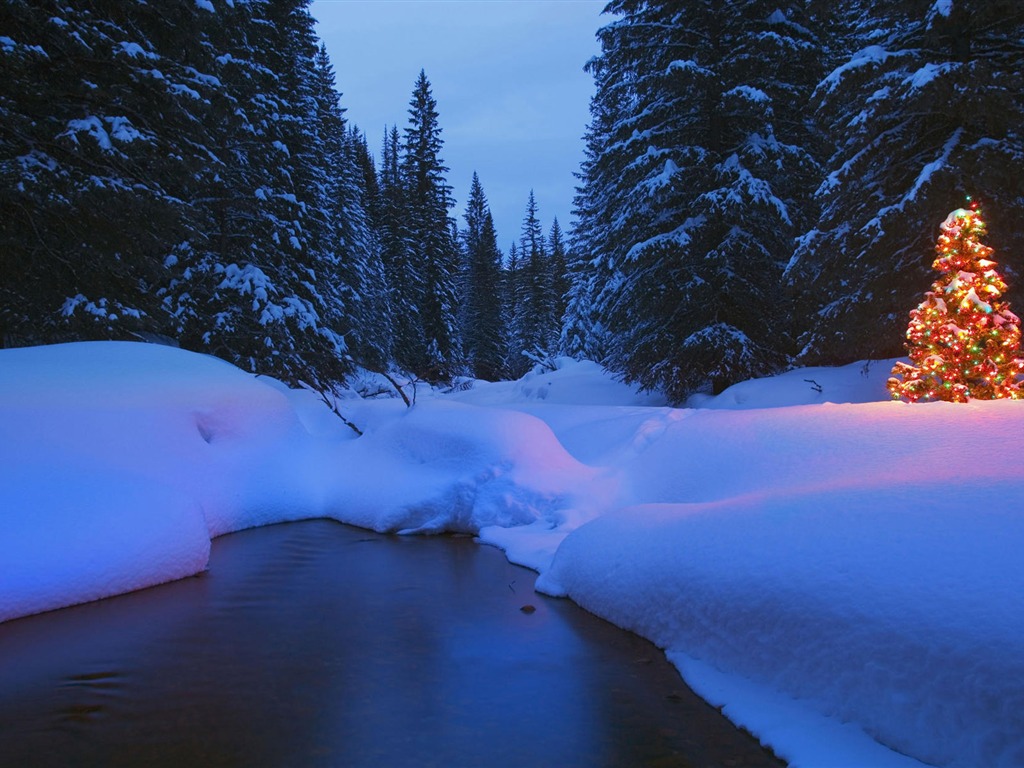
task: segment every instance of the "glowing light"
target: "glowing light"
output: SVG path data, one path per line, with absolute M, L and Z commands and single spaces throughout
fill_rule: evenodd
M 1024 398 L 1024 359 L 1020 351 L 1021 332 L 1019 319 L 1000 298 L 1006 287 L 991 258 L 993 250 L 981 243 L 987 229 L 976 202 L 970 208 L 952 211 L 941 226 L 933 268 L 941 273 L 919 306 L 910 313 L 906 346 L 911 363 L 897 362 L 887 385 L 893 399 L 920 400 L 937 399 L 964 403 L 971 399 Z

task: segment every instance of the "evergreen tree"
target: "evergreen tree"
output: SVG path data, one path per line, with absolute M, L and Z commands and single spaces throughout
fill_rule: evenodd
M 423 336 L 410 361 L 412 370 L 430 381 L 447 381 L 458 373 L 462 365 L 461 344 L 457 328 L 456 285 L 459 262 L 458 246 L 448 212 L 452 206 L 451 192 L 444 175 L 447 170 L 439 156 L 443 145 L 436 106 L 426 74 L 421 70 L 410 102 L 409 123 L 405 130 L 401 170 L 407 196 L 403 220 L 403 234 L 407 250 L 423 273 L 417 294 L 419 313 Z
M 1024 361 L 1020 349 L 1021 332 L 1019 319 L 1000 298 L 1007 288 L 990 257 L 994 251 L 980 242 L 987 228 L 979 211 L 974 208 L 953 210 L 943 223 L 933 267 L 941 273 L 922 303 L 912 312 L 907 335 L 907 348 L 912 363 L 897 362 L 887 386 L 895 399 L 904 397 L 911 401 L 935 399 L 958 402 L 974 399 L 1024 398 L 1021 383 Z
M 534 194 L 531 189 L 521 229 L 519 256 L 522 261 L 517 277 L 520 281 L 521 299 L 518 305 L 519 314 L 516 323 L 517 337 L 513 340 L 519 351 L 534 355 L 544 353 L 553 348 L 552 331 L 553 310 L 551 276 Z
M 359 135 L 347 129 L 335 84 L 334 72 L 325 46 L 321 45 L 314 60 L 314 78 L 318 126 L 318 144 L 322 149 L 318 156 L 319 183 L 315 186 L 319 199 L 317 207 L 326 218 L 324 234 L 331 248 L 324 256 L 324 272 L 319 291 L 337 309 L 337 322 L 354 359 L 371 368 L 383 368 L 388 355 L 387 340 L 380 332 L 380 317 L 387 313 L 381 281 L 380 257 L 367 209 L 369 202 L 365 176 L 358 164 Z
M 169 2 L 159 9 L 143 4 L 6 1 L 0 60 L 0 217 L 0 344 L 26 344 L 86 338 L 131 338 L 140 333 L 166 333 L 169 320 L 156 295 L 166 264 L 195 225 L 189 205 L 192 174 L 208 160 L 204 124 L 208 101 L 219 85 L 208 77 L 207 13 L 188 1 Z M 184 65 L 182 49 L 190 51 L 190 65 Z
M 234 4 L 223 11 L 220 80 L 228 85 L 231 99 L 219 113 L 217 153 L 227 161 L 211 182 L 209 214 L 216 219 L 215 238 L 195 245 L 183 284 L 172 286 L 171 295 L 190 299 L 177 305 L 184 346 L 213 352 L 249 370 L 270 373 L 290 383 L 304 382 L 323 388 L 341 380 L 349 368 L 344 340 L 340 334 L 342 300 L 339 288 L 335 201 L 327 200 L 332 186 L 322 160 L 326 154 L 323 130 L 324 100 L 331 98 L 321 91 L 318 105 L 316 65 L 317 46 L 307 0 Z
M 361 310 L 356 320 L 355 357 L 360 364 L 372 370 L 386 370 L 392 359 L 392 322 L 391 293 L 382 256 L 380 232 L 381 205 L 379 185 L 374 160 L 368 149 L 366 136 L 353 126 L 348 132 L 346 146 L 355 170 L 353 186 L 357 196 L 356 211 L 361 209 L 365 224 L 364 246 L 365 256 L 357 285 Z
M 523 331 L 521 325 L 526 304 L 526 285 L 524 264 L 517 244 L 513 241 L 510 246 L 503 276 L 503 309 L 506 333 L 505 342 L 505 370 L 510 378 L 517 379 L 527 372 L 530 366 L 528 360 L 524 355 Z
M 556 216 L 552 222 L 547 241 L 548 265 L 550 278 L 552 309 L 551 313 L 548 343 L 548 349 L 553 352 L 559 348 L 562 331 L 562 324 L 567 308 L 567 299 L 569 291 L 568 270 L 568 256 L 564 236 Z
M 800 146 L 806 139 L 806 126 L 792 117 L 814 76 L 799 67 L 815 58 L 815 43 L 799 19 L 801 4 L 742 2 L 726 17 L 710 1 L 687 4 L 620 0 L 607 8 L 624 17 L 600 31 L 603 53 L 591 66 L 597 86 L 580 191 L 576 203 L 580 274 L 573 277 L 574 314 L 567 326 L 580 326 L 579 298 L 582 290 L 595 293 L 595 317 L 586 324 L 606 326 L 610 332 L 606 364 L 644 387 L 661 389 L 677 402 L 701 387 L 716 390 L 743 378 L 771 373 L 785 362 L 787 349 L 782 321 L 789 315 L 778 286 L 792 240 L 805 216 L 800 210 L 801 182 L 813 173 L 813 162 Z
M 1013 253 L 1024 248 L 1024 191 L 1017 172 L 1024 150 L 1020 128 L 1024 115 L 1024 6 L 999 0 L 935 2 L 920 0 L 893 5 L 825 3 L 823 14 L 840 20 L 838 38 L 846 47 L 840 62 L 816 89 L 814 104 L 821 125 L 835 127 L 835 150 L 827 164 L 827 175 L 816 193 L 822 215 L 800 243 L 786 276 L 803 304 L 818 310 L 801 337 L 800 363 L 839 364 L 867 358 L 899 355 L 904 307 L 911 304 L 928 275 L 928 262 L 919 256 L 928 251 L 930 226 L 948 209 L 948 200 L 962 198 L 967 190 L 976 190 L 992 210 L 995 248 Z M 1015 301 L 1023 298 L 1018 284 Z
M 391 308 L 392 340 L 393 359 L 398 366 L 409 372 L 422 363 L 420 348 L 423 336 L 419 305 L 423 279 L 420 269 L 421 265 L 413 261 L 410 245 L 406 238 L 407 192 L 400 161 L 400 139 L 397 126 L 392 126 L 384 135 L 379 182 L 379 191 L 376 230 L 380 243 L 382 264 L 388 290 L 388 303 Z
M 499 380 L 504 375 L 505 335 L 501 303 L 495 299 L 500 296 L 501 280 L 501 254 L 497 245 L 493 219 L 477 174 L 474 172 L 465 214 L 466 227 L 462 235 L 465 250 L 466 272 L 464 299 L 461 303 L 464 308 L 462 335 L 466 357 L 473 376 L 490 381 Z

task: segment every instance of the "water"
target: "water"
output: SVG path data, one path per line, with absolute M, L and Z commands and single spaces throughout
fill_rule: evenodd
M 768 766 L 781 764 L 692 693 L 656 647 L 589 614 L 568 601 L 545 598 L 533 592 L 534 572 L 508 564 L 500 552 L 467 539 L 382 536 L 327 521 L 310 521 L 249 530 L 215 540 L 208 573 L 160 587 L 0 625 L 0 766 L 234 766 L 252 768 L 263 766 L 486 766 Z

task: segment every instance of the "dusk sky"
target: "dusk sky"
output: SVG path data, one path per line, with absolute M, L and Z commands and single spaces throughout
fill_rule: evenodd
M 385 126 L 397 123 L 401 131 L 407 124 L 409 100 L 420 69 L 425 70 L 437 102 L 449 182 L 456 198 L 455 214 L 461 227 L 472 172 L 478 173 L 493 214 L 502 251 L 518 238 L 529 192 L 534 190 L 545 235 L 556 215 L 564 231 L 570 227 L 572 199 L 583 148 L 582 137 L 588 121 L 592 79 L 582 66 L 601 50 L 594 33 L 611 18 L 600 14 L 606 0 L 314 0 L 310 8 L 332 61 L 347 118 L 367 134 L 371 149 L 378 159 Z

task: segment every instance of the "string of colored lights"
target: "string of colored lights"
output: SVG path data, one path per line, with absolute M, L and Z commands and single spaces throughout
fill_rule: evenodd
M 911 311 L 906 346 L 911 363 L 896 362 L 886 386 L 894 399 L 966 402 L 970 399 L 1024 398 L 1021 381 L 1024 363 L 1020 350 L 1020 320 L 1000 298 L 1007 288 L 991 257 L 993 250 L 980 242 L 988 229 L 976 202 L 969 208 L 952 211 L 944 222 L 936 246 L 936 257 L 932 267 L 941 273 L 917 308 Z

